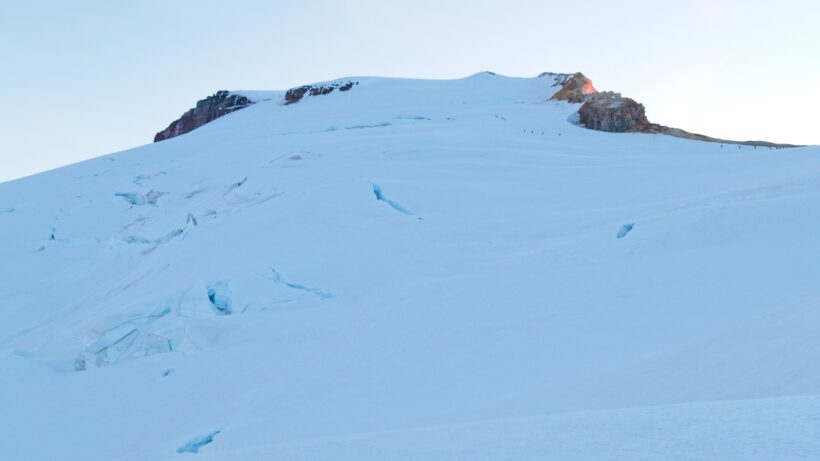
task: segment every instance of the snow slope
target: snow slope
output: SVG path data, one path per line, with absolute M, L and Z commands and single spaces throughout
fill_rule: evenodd
M 774 150 L 713 144 L 648 134 L 612 134 L 586 130 L 570 123 L 579 106 L 547 100 L 556 90 L 549 78 L 518 79 L 484 73 L 451 82 L 356 77 L 357 87 L 284 105 L 280 96 L 230 114 L 185 135 L 1 185 L 0 192 L 0 459 L 125 460 L 201 458 L 211 460 L 306 459 L 820 459 L 820 257 L 820 147 Z

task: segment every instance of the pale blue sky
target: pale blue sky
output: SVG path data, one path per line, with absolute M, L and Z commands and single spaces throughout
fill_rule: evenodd
M 533 76 L 543 71 L 568 72 L 583 71 L 599 90 L 617 90 L 645 104 L 651 121 L 719 137 L 820 144 L 820 130 L 816 110 L 820 103 L 820 2 L 814 0 L 746 1 L 482 1 L 390 1 L 342 0 L 286 2 L 245 0 L 225 2 L 199 0 L 83 1 L 0 0 L 0 84 L 5 92 L 4 110 L 0 112 L 0 181 L 150 142 L 156 133 L 201 98 L 221 89 L 283 89 L 300 84 L 351 75 L 369 75 L 457 79 L 485 69 L 512 76 Z

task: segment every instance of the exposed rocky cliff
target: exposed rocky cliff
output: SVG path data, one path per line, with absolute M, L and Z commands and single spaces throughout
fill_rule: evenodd
M 574 74 L 552 74 L 542 73 L 539 77 L 550 75 L 555 75 L 553 86 L 561 86 L 560 90 L 552 96 L 552 100 L 566 101 L 572 103 L 580 103 L 585 101 L 588 95 L 598 93 L 594 87 L 591 80 L 579 72 Z
M 556 74 L 554 86 L 561 86 L 560 90 L 551 97 L 552 100 L 563 101 L 574 103 L 582 103 L 579 113 L 579 120 L 582 125 L 590 129 L 611 132 L 623 132 L 648 131 L 652 125 L 646 118 L 644 106 L 630 98 L 623 97 L 620 93 L 608 92 L 598 92 L 593 85 L 591 80 L 580 72 L 573 74 Z
M 187 111 L 178 119 L 174 121 L 165 129 L 157 133 L 154 138 L 154 142 L 166 140 L 189 132 L 218 118 L 240 109 L 250 106 L 258 101 L 245 95 L 222 90 L 208 97 L 197 102 L 195 107 Z M 305 85 L 290 89 L 284 95 L 284 104 L 292 104 L 300 101 L 303 97 L 325 95 L 337 90 L 344 92 L 348 91 L 359 83 L 355 81 L 346 80 L 322 84 Z M 260 100 L 268 100 L 264 98 Z
M 285 104 L 292 104 L 298 102 L 306 95 L 315 96 L 328 94 L 332 92 L 336 89 L 340 91 L 345 92 L 353 88 L 354 85 L 358 85 L 359 82 L 347 81 L 323 84 L 311 85 L 305 85 L 288 90 L 285 95 Z
M 174 121 L 165 129 L 157 133 L 154 138 L 154 142 L 160 141 L 178 136 L 189 132 L 220 117 L 232 112 L 246 107 L 254 103 L 248 97 L 223 90 L 197 102 L 196 106 L 186 112 L 178 119 Z
M 586 95 L 583 104 L 579 110 L 579 120 L 581 124 L 588 128 L 601 131 L 614 132 L 644 132 L 649 130 L 651 125 L 646 116 L 644 106 L 630 98 L 623 97 L 619 93 L 609 92 L 598 92 Z
M 798 147 L 793 145 L 772 143 L 764 141 L 732 141 L 688 132 L 684 130 L 651 123 L 646 117 L 644 105 L 618 93 L 608 91 L 599 93 L 594 87 L 591 80 L 581 73 L 571 74 L 545 74 L 539 76 L 554 76 L 554 86 L 561 86 L 560 90 L 553 95 L 550 99 L 575 103 L 582 103 L 579 112 L 579 123 L 586 128 L 601 131 L 622 133 L 627 132 L 655 133 L 701 141 L 769 147 Z

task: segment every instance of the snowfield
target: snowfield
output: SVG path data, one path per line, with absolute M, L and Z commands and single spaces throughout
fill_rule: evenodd
M 820 459 L 820 147 L 777 150 L 699 142 L 658 135 L 597 133 L 572 124 L 578 105 L 550 101 L 552 77 L 521 79 L 483 73 L 452 82 L 355 77 L 356 87 L 282 105 L 283 92 L 245 92 L 261 101 L 177 138 L 121 152 L 0 185 L 0 460 L 281 460 Z

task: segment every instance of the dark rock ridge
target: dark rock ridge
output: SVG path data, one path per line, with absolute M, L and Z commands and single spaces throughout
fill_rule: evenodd
M 347 81 L 345 82 L 337 82 L 319 85 L 305 85 L 288 90 L 285 95 L 285 104 L 292 104 L 300 101 L 305 95 L 316 96 L 328 94 L 332 92 L 336 89 L 343 92 L 350 90 L 354 85 L 358 85 L 359 82 Z
M 582 125 L 593 130 L 612 132 L 643 132 L 648 131 L 651 125 L 646 117 L 644 106 L 630 98 L 623 97 L 619 93 L 609 92 L 599 92 L 586 95 L 583 104 L 579 110 L 579 120 Z
M 800 147 L 792 144 L 780 144 L 763 141 L 735 141 L 715 138 L 649 122 L 645 114 L 645 107 L 641 104 L 632 99 L 615 92 L 598 92 L 594 87 L 591 80 L 586 77 L 581 73 L 569 74 L 555 74 L 543 73 L 539 77 L 549 76 L 554 78 L 553 86 L 561 86 L 560 90 L 551 97 L 552 100 L 565 101 L 572 103 L 582 103 L 579 112 L 579 123 L 586 128 L 600 131 L 620 133 L 627 132 L 634 132 L 662 134 L 700 141 L 768 147 Z
M 590 79 L 579 72 L 574 74 L 541 74 L 543 75 L 555 75 L 553 86 L 558 86 L 562 88 L 552 96 L 552 100 L 563 101 L 574 103 L 582 103 L 579 113 L 580 124 L 590 129 L 609 132 L 642 132 L 648 130 L 652 124 L 646 118 L 644 106 L 630 98 L 623 97 L 620 93 L 608 92 L 598 92 L 594 87 Z
M 196 106 L 186 112 L 178 119 L 174 121 L 164 130 L 156 134 L 153 142 L 157 142 L 175 137 L 189 132 L 220 117 L 253 104 L 254 102 L 245 96 L 232 93 L 223 90 L 197 102 Z
M 588 95 L 598 93 L 594 87 L 591 80 L 579 72 L 574 74 L 555 74 L 543 73 L 538 77 L 553 76 L 554 80 L 553 86 L 561 86 L 560 90 L 552 96 L 552 100 L 566 101 L 572 103 L 579 103 L 584 102 Z
M 218 118 L 258 102 L 242 95 L 223 90 L 197 102 L 196 106 L 186 112 L 178 119 L 174 121 L 165 129 L 157 133 L 154 138 L 154 142 L 166 140 L 189 132 Z M 290 104 L 298 102 L 306 95 L 313 96 L 325 95 L 337 90 L 345 92 L 353 88 L 359 82 L 351 81 L 340 81 L 323 84 L 305 85 L 288 90 L 284 97 L 284 104 Z

